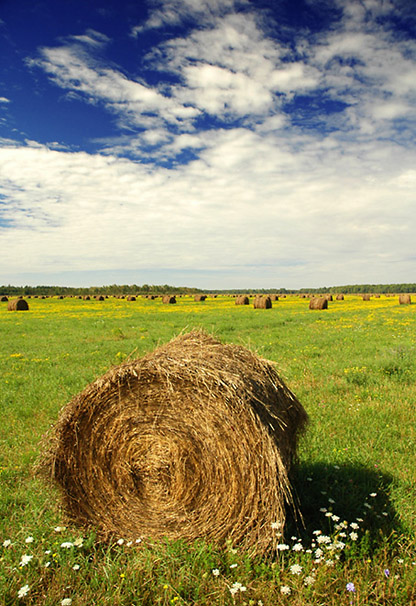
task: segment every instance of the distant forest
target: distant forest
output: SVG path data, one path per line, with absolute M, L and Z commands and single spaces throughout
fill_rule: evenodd
M 196 288 L 165 285 L 118 285 L 82 287 L 44 286 L 20 286 L 4 285 L 0 286 L 0 296 L 7 295 L 11 296 L 30 295 L 43 295 L 47 296 L 62 295 L 122 295 L 137 294 L 141 295 L 152 294 L 193 294 L 197 293 L 216 294 L 252 294 L 256 293 L 265 294 L 306 294 L 325 293 L 361 294 L 365 293 L 374 294 L 416 293 L 416 283 L 404 283 L 402 284 L 362 284 L 314 288 L 288 289 L 283 288 L 253 289 L 203 290 Z

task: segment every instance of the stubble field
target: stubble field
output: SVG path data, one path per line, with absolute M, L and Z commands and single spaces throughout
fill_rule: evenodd
M 220 296 L 196 303 L 191 296 L 177 298 L 177 305 L 163 305 L 160 299 L 86 301 L 73 298 L 28 299 L 29 311 L 8 312 L 6 302 L 0 307 L 0 604 L 146 605 L 163 604 L 331 605 L 335 604 L 408 606 L 416 603 L 416 419 L 416 305 L 399 305 L 398 297 L 363 298 L 350 295 L 343 301 L 330 301 L 328 310 L 308 310 L 308 300 L 290 296 L 275 302 L 270 310 L 254 310 L 252 306 L 236 306 L 234 298 Z M 152 544 L 151 537 L 116 537 L 108 543 L 100 543 L 93 534 L 67 524 L 59 508 L 58 494 L 33 474 L 42 436 L 56 419 L 60 408 L 94 379 L 130 356 L 139 357 L 182 332 L 201 327 L 224 342 L 242 345 L 275 362 L 278 372 L 306 409 L 311 420 L 299 446 L 299 460 L 292 473 L 292 483 L 304 524 L 288 511 L 288 524 L 276 555 L 268 559 L 250 558 L 231 546 L 223 553 L 200 541 L 190 546 L 183 543 Z

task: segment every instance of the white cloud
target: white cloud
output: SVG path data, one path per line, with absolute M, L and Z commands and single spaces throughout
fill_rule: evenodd
M 11 101 L 8 98 L 4 97 L 0 97 L 0 103 L 8 103 Z

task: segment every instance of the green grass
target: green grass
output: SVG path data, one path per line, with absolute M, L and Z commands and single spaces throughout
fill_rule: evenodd
M 29 299 L 29 312 L 8 312 L 5 303 L 0 309 L 0 604 L 60 604 L 66 597 L 75 605 L 265 604 L 322 605 L 355 604 L 406 606 L 416 602 L 416 420 L 416 306 L 399 306 L 397 298 L 384 298 L 365 302 L 352 295 L 322 311 L 309 311 L 307 301 L 291 296 L 273 304 L 272 310 L 254 310 L 252 306 L 235 306 L 233 298 L 211 298 L 196 304 L 191 297 L 180 298 L 175 306 L 142 299 L 132 302 L 112 298 L 102 302 L 73 299 Z M 32 474 L 39 451 L 41 436 L 56 419 L 59 409 L 87 384 L 129 356 L 140 356 L 183 331 L 202 327 L 224 341 L 241 344 L 276 362 L 278 372 L 304 405 L 311 421 L 299 447 L 299 460 L 292 473 L 293 488 L 303 520 L 289 510 L 287 529 L 281 543 L 290 546 L 269 559 L 252 559 L 230 546 L 223 554 L 200 541 L 192 545 L 135 543 L 136 537 L 122 537 L 125 543 L 99 543 L 93 535 L 71 526 L 57 533 L 54 529 L 65 525 L 55 489 L 44 484 Z M 316 556 L 318 532 L 330 538 L 321 558 Z M 230 593 L 234 583 L 240 583 L 247 590 Z M 18 599 L 18 591 L 28 584 L 28 595 Z M 345 548 L 327 549 L 338 541 L 345 543 Z M 27 564 L 22 565 L 22 555 L 33 556 Z M 80 538 L 79 544 L 61 548 L 61 543 L 73 543 Z M 347 591 L 347 583 L 353 583 L 355 591 Z M 280 593 L 287 586 L 291 594 Z

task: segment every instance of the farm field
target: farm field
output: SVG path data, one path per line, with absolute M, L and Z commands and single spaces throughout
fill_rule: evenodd
M 196 303 L 191 296 L 177 298 L 177 305 L 163 305 L 160 299 L 86 301 L 73 298 L 28 299 L 29 311 L 7 311 L 7 303 L 0 303 L 0 604 L 125 605 L 274 605 L 416 605 L 416 305 L 399 305 L 398 296 L 369 299 L 351 295 L 343 301 L 331 301 L 327 310 L 308 310 L 309 301 L 292 295 L 274 302 L 271 310 L 253 309 L 253 305 L 236 307 L 234 298 L 220 296 Z M 290 476 L 302 519 L 289 511 L 287 526 L 276 557 L 253 559 L 231 547 L 224 553 L 201 541 L 191 545 L 180 543 L 151 544 L 146 537 L 116 537 L 108 543 L 100 543 L 93 534 L 67 524 L 60 511 L 58 493 L 33 474 L 42 436 L 55 421 L 61 407 L 92 381 L 127 358 L 141 356 L 180 333 L 201 327 L 223 342 L 242 345 L 275 362 L 277 371 L 305 408 L 311 420 L 299 444 L 299 459 Z

